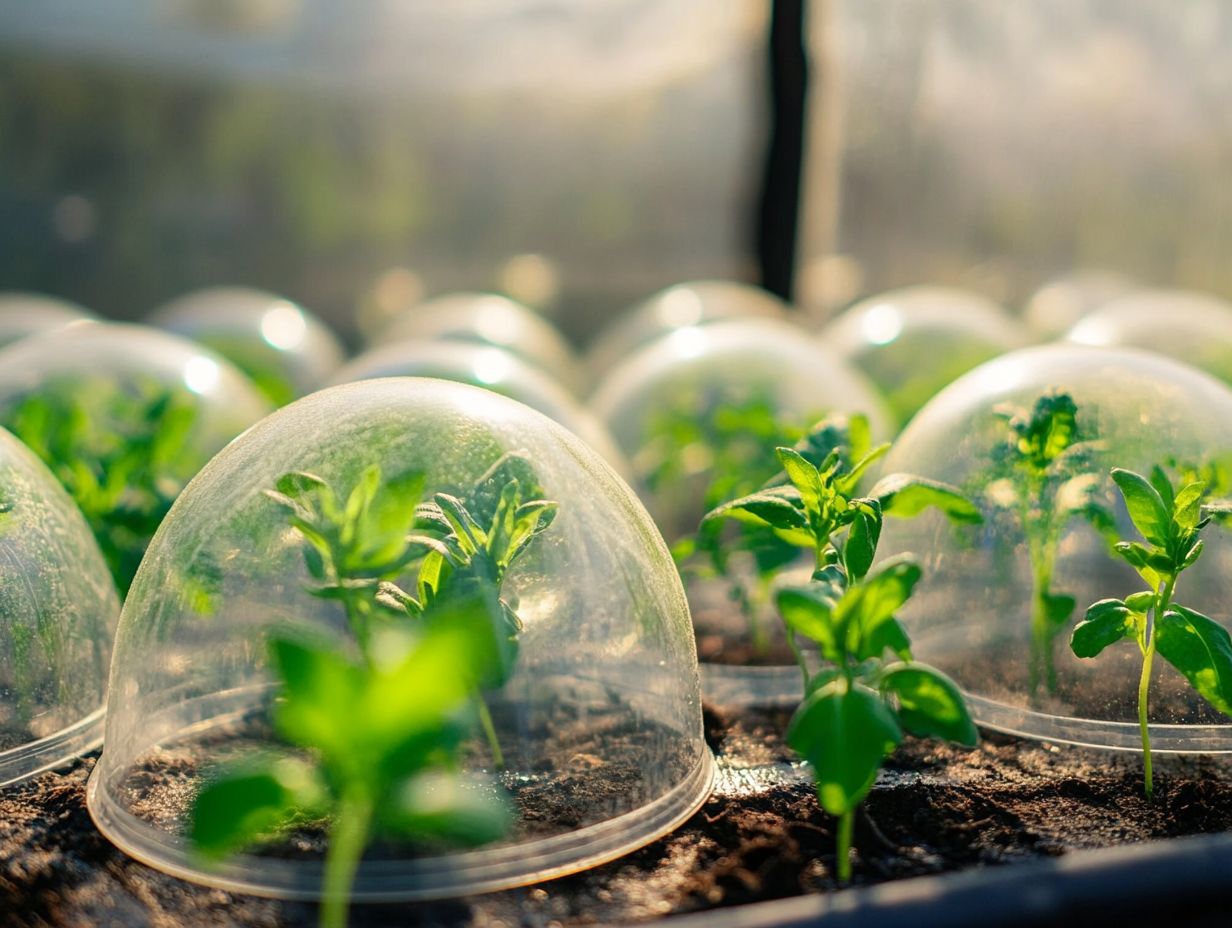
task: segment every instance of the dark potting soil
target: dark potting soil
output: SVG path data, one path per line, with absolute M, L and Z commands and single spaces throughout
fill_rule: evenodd
M 737 607 L 726 602 L 703 608 L 693 608 L 693 615 L 699 662 L 736 666 L 794 666 L 796 661 L 783 632 L 783 623 L 774 616 L 762 618 L 766 638 L 764 646 L 755 646 L 749 628 L 749 621 Z
M 891 758 L 856 822 L 855 883 L 860 884 L 966 868 L 1008 864 L 1088 848 L 1232 829 L 1232 760 L 1158 756 L 1155 800 L 1147 803 L 1141 795 L 1141 762 L 1137 755 L 1086 751 L 990 735 L 973 751 L 909 738 Z M 707 713 L 707 736 L 720 764 L 715 793 L 699 812 L 674 833 L 626 857 L 590 871 L 532 887 L 444 903 L 355 906 L 351 917 L 354 925 L 539 926 L 641 921 L 681 912 L 834 889 L 834 822 L 819 812 L 813 792 L 780 740 L 787 713 L 742 711 L 738 714 Z M 13 925 L 270 926 L 314 924 L 314 906 L 257 899 L 194 886 L 155 872 L 125 857 L 94 830 L 84 807 L 84 786 L 93 758 L 0 792 L 0 923 Z

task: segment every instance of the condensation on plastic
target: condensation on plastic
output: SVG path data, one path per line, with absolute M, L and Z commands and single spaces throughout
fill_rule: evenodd
M 1029 737 L 1113 749 L 1140 750 L 1135 698 L 1142 657 L 1131 641 L 1112 646 L 1095 659 L 1079 660 L 1068 649 L 1069 630 L 1093 602 L 1145 590 L 1145 584 L 1127 565 L 1112 556 L 1105 542 L 1085 520 L 1074 518 L 1060 531 L 1051 593 L 1074 595 L 1077 608 L 1053 645 L 1059 685 L 1052 695 L 1042 686 L 1033 699 L 1029 679 L 1032 573 L 1025 537 L 1005 479 L 991 472 L 993 449 L 1009 441 L 1006 423 L 995 414 L 999 408 L 1029 408 L 1046 390 L 1068 391 L 1077 404 L 1079 427 L 1092 442 L 1093 462 L 1057 493 L 1077 492 L 1087 483 L 1115 516 L 1120 538 L 1138 538 L 1108 474 L 1114 465 L 1144 473 L 1171 457 L 1191 465 L 1232 452 L 1232 391 L 1209 375 L 1159 355 L 1132 349 L 1100 349 L 1060 343 L 1011 353 L 969 372 L 933 399 L 900 436 L 884 462 L 884 471 L 917 473 L 963 487 L 985 512 L 984 527 L 955 528 L 933 512 L 912 520 L 887 519 L 878 557 L 910 553 L 921 561 L 925 575 L 901 615 L 912 638 L 915 656 L 948 672 L 968 694 L 976 721 L 987 727 Z M 1152 746 L 1159 751 L 1232 751 L 1232 722 L 1207 707 L 1177 672 L 1158 659 L 1151 689 Z M 1232 535 L 1214 523 L 1203 532 L 1206 548 L 1200 562 L 1181 576 L 1175 600 L 1228 625 L 1232 617 L 1229 579 L 1232 574 Z
M 500 347 L 513 353 L 543 370 L 574 392 L 582 391 L 585 377 L 573 349 L 551 322 L 531 309 L 506 297 L 488 293 L 451 293 L 427 301 L 398 314 L 381 329 L 375 340 L 378 345 L 401 340 L 437 340 L 470 342 Z
M 758 287 L 733 281 L 708 280 L 678 284 L 660 291 L 631 308 L 600 332 L 587 351 L 586 363 L 592 377 L 600 378 L 622 360 L 651 341 L 680 329 L 725 320 L 749 317 L 787 318 L 788 306 L 778 298 Z
M 209 347 L 237 365 L 277 405 L 282 405 L 321 387 L 333 371 L 342 363 L 346 355 L 336 336 L 326 325 L 300 306 L 273 293 L 246 287 L 212 287 L 190 292 L 154 310 L 147 322 Z
M 793 324 L 771 319 L 749 319 L 682 328 L 642 348 L 611 371 L 592 398 L 590 405 L 632 463 L 642 497 L 669 544 L 695 533 L 706 509 L 705 494 L 714 475 L 710 448 L 683 449 L 681 474 L 665 481 L 652 479 L 663 437 L 655 431 L 675 414 L 700 418 L 709 423 L 730 407 L 752 399 L 767 401 L 783 421 L 804 428 L 828 413 L 866 413 L 878 438 L 887 436 L 889 417 L 876 390 L 816 338 Z M 748 666 L 703 661 L 703 680 L 708 698 L 734 703 L 790 700 L 799 696 L 802 678 L 794 665 Z M 687 587 L 695 618 L 703 611 L 732 608 L 726 581 L 693 578 Z M 768 611 L 759 619 L 777 629 L 778 618 Z M 724 641 L 734 647 L 736 641 L 724 634 Z M 774 477 L 773 463 L 764 478 Z M 731 631 L 743 639 L 747 633 Z
M 1208 294 L 1175 290 L 1139 290 L 1114 299 L 1077 322 L 1065 337 L 1071 342 L 1104 347 L 1119 346 L 1141 348 L 1158 352 L 1202 369 L 1226 382 L 1232 383 L 1232 304 Z
M 619 473 L 628 480 L 631 473 L 629 465 L 605 427 L 572 394 L 543 371 L 505 349 L 476 343 L 432 341 L 399 341 L 366 351 L 338 369 L 331 380 L 331 385 L 384 377 L 413 376 L 450 380 L 488 389 L 529 406 L 568 428 L 588 443 Z
M 820 338 L 880 387 L 900 425 L 905 424 L 925 402 L 957 377 L 981 363 L 1007 351 L 1024 346 L 1030 340 L 1021 326 L 997 305 L 976 294 L 954 288 L 921 286 L 885 292 L 852 306 L 823 330 Z
M 0 349 L 25 337 L 59 329 L 72 324 L 93 319 L 94 315 L 84 308 L 70 302 L 40 294 L 9 291 L 0 293 Z
M 289 627 L 336 638 L 341 648 L 351 648 L 337 604 L 312 595 L 300 542 L 264 491 L 289 470 L 308 470 L 342 488 L 373 463 L 387 474 L 422 471 L 428 491 L 461 491 L 507 451 L 527 457 L 546 496 L 559 504 L 558 516 L 505 577 L 502 595 L 515 598 L 522 623 L 517 664 L 507 684 L 487 697 L 506 756 L 505 783 L 542 783 L 561 773 L 582 787 L 611 770 L 628 779 L 577 822 L 545 818 L 489 847 L 417 858 L 405 844 L 371 847 L 355 877 L 357 899 L 410 899 L 440 897 L 531 883 L 606 861 L 653 840 L 692 814 L 708 793 L 713 763 L 703 738 L 696 659 L 684 594 L 665 545 L 633 492 L 598 455 L 564 427 L 510 399 L 467 385 L 421 378 L 388 378 L 326 388 L 266 418 L 218 455 L 182 493 L 152 545 L 125 605 L 116 641 L 105 750 L 88 787 L 89 810 L 102 831 L 126 852 L 160 869 L 203 883 L 266 895 L 307 899 L 319 895 L 322 860 L 300 855 L 238 855 L 219 869 L 201 870 L 182 834 L 183 812 L 148 811 L 174 804 L 207 763 L 234 747 L 234 725 L 262 711 L 272 682 L 262 642 L 270 629 Z M 580 719 L 622 733 L 589 740 L 581 761 L 552 741 L 552 717 Z M 186 581 L 203 571 L 218 578 L 207 611 L 186 590 Z M 149 775 L 165 757 L 186 754 L 194 761 L 169 780 Z
M 87 523 L 59 483 L 36 456 L 8 432 L 0 428 L 0 787 L 68 761 L 101 741 L 107 672 L 119 604 L 115 588 Z

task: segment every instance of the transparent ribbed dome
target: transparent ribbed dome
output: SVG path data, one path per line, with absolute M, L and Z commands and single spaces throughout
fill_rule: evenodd
M 587 354 L 587 366 L 593 377 L 599 378 L 633 352 L 658 338 L 682 328 L 707 324 L 717 321 L 750 317 L 785 318 L 789 309 L 784 302 L 761 288 L 733 281 L 703 280 L 671 286 L 642 301 L 614 320 L 596 337 Z
M 74 323 L 95 318 L 88 310 L 67 301 L 39 294 L 19 292 L 0 292 L 0 348 L 28 336 L 59 329 Z
M 985 525 L 958 529 L 931 512 L 911 521 L 887 520 L 878 557 L 910 552 L 921 560 L 925 575 L 901 616 L 911 634 L 915 656 L 948 672 L 971 698 L 974 717 L 987 727 L 1049 740 L 1129 750 L 1140 748 L 1136 698 L 1142 656 L 1132 642 L 1122 642 L 1091 660 L 1074 657 L 1067 642 L 1089 605 L 1146 590 L 1146 583 L 1110 550 L 1115 539 L 1139 540 L 1109 475 L 1114 466 L 1145 474 L 1160 465 L 1174 483 L 1184 474 L 1213 475 L 1216 495 L 1227 496 L 1232 482 L 1232 391 L 1203 372 L 1156 354 L 1130 349 L 1098 349 L 1061 343 L 1014 352 L 977 368 L 948 387 L 923 408 L 895 443 L 883 465 L 885 472 L 911 472 L 960 486 L 981 506 Z M 1156 660 L 1150 700 L 1153 741 L 1159 750 L 1232 750 L 1232 722 L 1202 701 L 1179 673 Z M 1232 536 L 1217 523 L 1204 530 L 1205 554 L 1179 579 L 1176 601 L 1226 624 L 1232 619 Z M 1038 430 L 1057 442 L 1042 464 L 1034 463 L 1024 429 L 1070 407 L 1074 426 Z
M 463 769 L 492 774 L 512 805 L 512 826 L 503 838 L 479 850 L 448 850 L 387 835 L 370 846 L 355 879 L 356 898 L 424 898 L 524 884 L 584 868 L 640 846 L 674 827 L 698 807 L 708 793 L 712 762 L 703 738 L 696 660 L 686 602 L 668 552 L 637 497 L 598 455 L 563 427 L 516 401 L 467 385 L 420 378 L 388 378 L 327 388 L 266 418 L 222 451 L 183 492 L 154 541 L 124 607 L 112 667 L 106 748 L 90 782 L 90 811 L 106 836 L 141 861 L 190 879 L 263 894 L 308 897 L 318 894 L 322 875 L 319 830 L 310 829 L 205 870 L 183 837 L 192 797 L 218 761 L 282 747 L 267 722 L 277 678 L 267 657 L 269 641 L 286 636 L 319 641 L 338 659 L 379 665 L 387 635 L 448 626 L 453 614 L 439 610 L 454 577 L 480 577 L 458 563 L 462 534 L 442 534 L 440 514 L 464 509 L 482 529 L 494 564 L 509 538 L 502 513 L 554 510 L 496 578 L 483 622 L 497 626 L 504 681 L 489 679 L 471 693 L 478 717 L 492 720 L 489 736 L 472 727 L 460 747 Z M 320 556 L 291 514 L 312 507 L 308 525 L 353 524 L 333 541 L 350 537 L 363 557 Z M 417 532 L 443 539 L 434 547 L 402 543 L 413 521 Z M 438 574 L 428 562 L 444 546 L 452 568 Z M 326 506 L 324 484 L 346 504 L 345 511 Z M 360 485 L 370 488 L 367 505 L 350 502 Z
M 1044 284 L 1030 296 L 1024 308 L 1023 321 L 1039 340 L 1053 339 L 1064 335 L 1071 327 L 1088 314 L 1114 299 L 1119 298 L 1134 289 L 1134 284 L 1125 276 L 1109 271 L 1086 269 L 1059 276 Z
M 144 326 L 89 322 L 21 340 L 0 351 L 0 423 L 15 433 L 42 458 L 70 492 L 90 524 L 121 592 L 125 591 L 147 543 L 178 491 L 219 448 L 269 411 L 269 404 L 248 379 L 220 356 L 185 339 Z
M 437 340 L 473 342 L 504 348 L 543 370 L 574 392 L 581 391 L 585 379 L 575 353 L 563 336 L 547 319 L 522 304 L 497 294 L 460 292 L 443 295 L 419 304 L 394 316 L 379 332 L 373 343 L 384 345 L 399 340 Z
M 976 294 L 952 288 L 919 286 L 890 291 L 864 300 L 849 308 L 822 331 L 822 340 L 870 378 L 881 389 L 900 425 L 906 423 L 925 402 L 961 374 L 1000 354 L 1029 343 L 1025 330 L 996 304 Z
M 759 319 L 722 322 L 679 330 L 640 350 L 612 371 L 593 396 L 591 406 L 630 460 L 643 498 L 669 545 L 696 534 L 702 516 L 714 505 L 755 490 L 779 471 L 774 447 L 793 443 L 815 422 L 830 412 L 867 414 L 877 437 L 886 437 L 888 418 L 875 391 L 812 335 L 786 322 Z M 686 559 L 683 564 L 708 697 L 733 702 L 753 696 L 747 687 L 768 687 L 762 695 L 773 699 L 798 689 L 800 676 L 769 602 L 764 596 L 743 615 L 737 601 L 751 581 L 737 570 L 725 577 L 712 577 Z
M 8 432 L 0 428 L 0 786 L 57 765 L 90 748 L 101 739 L 107 670 L 119 604 L 115 589 L 98 548 L 82 515 L 47 468 Z
M 1158 352 L 1204 370 L 1232 384 L 1232 304 L 1207 294 L 1174 290 L 1140 290 L 1116 299 L 1084 317 L 1066 335 L 1067 340 L 1080 344 L 1105 347 L 1119 346 L 1141 348 Z
M 477 343 L 434 341 L 399 341 L 361 353 L 336 371 L 331 381 L 333 385 L 383 377 L 406 376 L 430 377 L 464 383 L 487 389 L 520 402 L 564 425 L 588 443 L 625 478 L 630 474 L 629 465 L 604 426 L 568 391 L 543 371 L 504 349 Z
M 190 292 L 156 309 L 147 322 L 209 347 L 229 360 L 252 380 L 275 405 L 283 405 L 322 386 L 346 356 L 336 336 L 324 323 L 296 304 L 269 292 L 243 287 L 212 287 Z

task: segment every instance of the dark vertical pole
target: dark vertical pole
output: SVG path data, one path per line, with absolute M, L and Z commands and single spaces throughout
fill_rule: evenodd
M 759 209 L 757 247 L 762 287 L 789 301 L 793 293 L 804 139 L 808 65 L 804 35 L 807 0 L 773 0 L 768 48 L 769 131 Z

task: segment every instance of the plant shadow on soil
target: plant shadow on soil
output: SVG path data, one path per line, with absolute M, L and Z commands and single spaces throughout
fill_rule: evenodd
M 1141 797 L 1141 759 L 1136 755 L 1065 748 L 990 734 L 974 751 L 910 738 L 892 755 L 856 823 L 855 884 L 1057 856 L 1072 850 L 1232 829 L 1232 759 L 1159 756 L 1156 799 L 1150 804 Z M 695 816 L 670 835 L 610 864 L 541 885 L 441 903 L 354 906 L 351 923 L 357 926 L 540 926 L 642 921 L 672 914 L 835 889 L 833 821 L 819 812 L 811 785 L 794 764 L 780 737 L 788 719 L 786 712 L 749 710 L 728 714 L 713 709 L 706 714 L 707 737 L 720 765 L 715 793 Z M 135 926 L 315 925 L 315 906 L 260 899 L 198 887 L 148 869 L 123 855 L 95 830 L 85 809 L 84 788 L 94 757 L 0 792 L 0 923 L 22 926 L 114 923 Z

